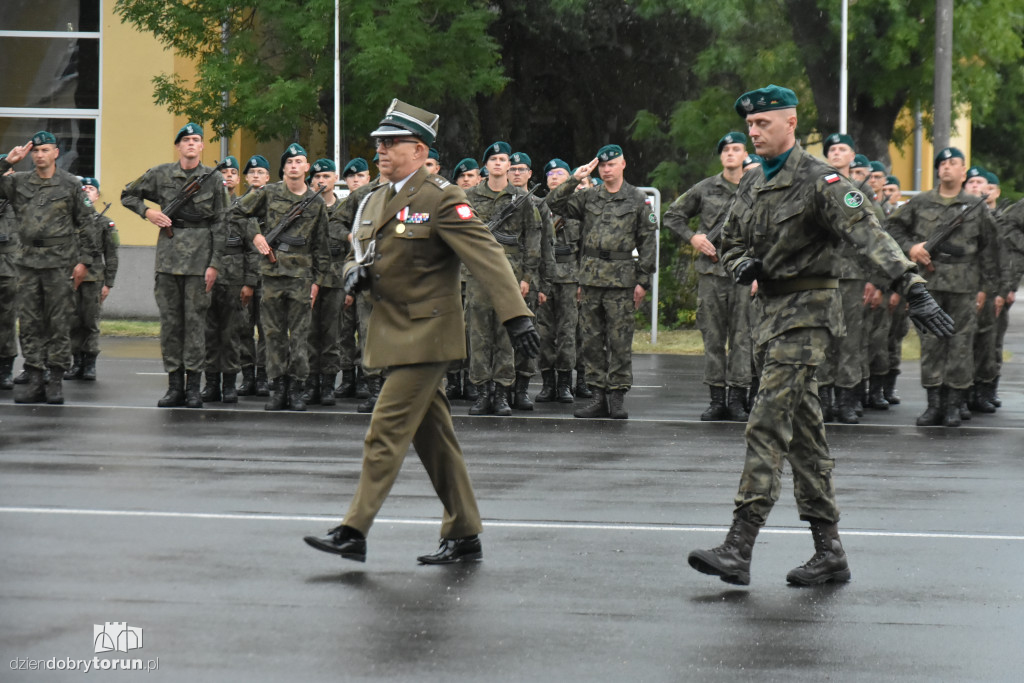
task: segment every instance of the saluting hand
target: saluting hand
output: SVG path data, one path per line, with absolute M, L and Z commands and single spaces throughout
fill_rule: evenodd
M 598 166 L 599 162 L 598 158 L 595 157 L 591 162 L 576 169 L 574 176 L 576 179 L 581 181 L 590 176 L 594 169 Z
M 27 157 L 33 147 L 33 143 L 31 141 L 24 145 L 14 147 L 8 154 L 6 159 L 12 166 Z

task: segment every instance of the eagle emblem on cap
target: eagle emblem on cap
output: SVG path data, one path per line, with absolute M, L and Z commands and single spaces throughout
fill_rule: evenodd
M 493 149 L 495 153 L 498 153 L 500 150 L 500 146 L 497 142 L 493 145 Z
M 749 97 L 742 98 L 740 103 L 744 110 L 749 111 L 753 110 L 753 105 Z
M 193 128 L 190 123 L 187 127 L 186 125 L 186 129 L 189 134 L 193 134 L 194 132 Z
M 733 143 L 733 138 L 731 134 L 727 134 L 724 139 L 727 144 Z
M 943 150 L 942 155 L 943 159 L 947 159 L 951 157 L 951 152 L 947 149 L 948 150 Z

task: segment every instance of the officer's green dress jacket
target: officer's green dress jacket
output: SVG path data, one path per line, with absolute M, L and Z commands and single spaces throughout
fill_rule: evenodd
M 386 201 L 390 185 L 384 184 L 373 191 L 352 230 L 364 253 L 375 241 L 375 260 L 369 268 L 371 283 L 369 292 L 373 305 L 367 336 L 364 364 L 372 368 L 456 360 L 467 356 L 460 279 L 460 262 L 464 262 L 478 282 L 483 286 L 501 321 L 530 314 L 504 251 L 474 213 L 462 189 L 443 178 L 419 168 L 390 201 Z M 353 251 L 346 264 L 346 273 L 356 266 Z

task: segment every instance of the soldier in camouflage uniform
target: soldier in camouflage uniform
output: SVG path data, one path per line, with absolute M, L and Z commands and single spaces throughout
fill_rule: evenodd
M 221 401 L 225 403 L 237 403 L 239 394 L 236 385 L 237 376 L 241 368 L 241 341 L 246 333 L 246 307 L 254 295 L 257 283 L 258 256 L 246 239 L 245 225 L 230 220 L 218 277 L 211 294 L 211 302 L 206 319 L 206 384 L 202 394 L 203 401 Z M 228 165 L 222 173 L 233 206 L 238 200 L 235 193 L 240 181 L 239 161 L 231 155 L 224 160 Z
M 466 304 L 470 323 L 470 380 L 477 388 L 478 398 L 469 411 L 469 415 L 488 415 L 506 416 L 512 414 L 507 394 L 514 386 L 516 394 L 525 393 L 530 378 L 517 379 L 515 360 L 509 337 L 486 294 L 485 284 L 470 276 L 467 280 Z M 524 299 L 538 287 L 541 243 L 541 221 L 539 211 L 527 201 L 493 231 L 504 250 L 517 279 Z M 483 162 L 488 171 L 488 179 L 465 192 L 479 219 L 486 224 L 511 203 L 514 196 L 525 194 L 509 182 L 511 148 L 508 143 L 499 141 L 492 144 L 484 151 Z
M 14 388 L 13 375 L 13 364 L 18 352 L 16 327 L 17 321 L 17 258 L 19 243 L 17 232 L 17 224 L 14 210 L 7 198 L 0 198 L 0 390 L 10 390 Z M 13 169 L 8 169 L 4 175 L 14 174 Z M 0 153 L 0 162 L 8 156 Z
M 866 332 L 864 336 L 864 374 L 867 378 L 868 383 L 864 392 L 864 406 L 877 410 L 886 410 L 890 407 L 885 395 L 889 370 L 888 340 L 893 317 L 892 312 L 899 299 L 898 293 L 888 289 L 884 278 L 871 277 L 864 293 L 866 304 L 864 310 Z M 880 161 L 869 161 L 870 171 L 867 194 L 877 218 L 882 226 L 886 227 L 887 219 L 882 202 L 884 198 L 883 189 L 887 176 L 885 166 Z
M 458 163 L 453 170 L 452 181 L 464 190 L 470 189 L 480 183 L 481 177 L 479 164 L 473 158 L 465 158 Z
M 748 414 L 745 406 L 751 379 L 752 351 L 750 320 L 750 288 L 735 283 L 722 266 L 717 251 L 720 235 L 709 238 L 709 233 L 721 230 L 743 174 L 742 164 L 746 157 L 746 136 L 739 132 L 730 132 L 718 141 L 717 149 L 724 171 L 698 183 L 675 201 L 664 215 L 663 224 L 697 250 L 696 268 L 699 274 L 697 312 L 697 325 L 702 335 L 705 353 L 704 385 L 708 385 L 711 399 L 709 407 L 701 416 L 702 421 L 732 420 L 746 421 Z M 699 214 L 701 220 L 696 231 L 691 229 L 690 220 Z
M 90 218 L 91 241 L 98 250 L 94 253 L 86 276 L 74 296 L 75 315 L 71 327 L 71 342 L 73 363 L 64 376 L 64 380 L 75 380 L 96 381 L 96 359 L 99 353 L 99 328 L 100 310 L 114 284 L 118 268 L 119 236 L 114 222 L 97 212 Z M 95 209 L 100 195 L 98 179 L 84 176 L 81 180 L 83 188 Z
M 787 582 L 802 586 L 850 579 L 850 569 L 836 528 L 839 517 L 832 474 L 834 462 L 829 453 L 814 374 L 824 358 L 830 335 L 843 333 L 842 310 L 834 268 L 834 248 L 840 239 L 853 244 L 908 295 L 913 319 L 935 334 L 951 334 L 952 323 L 927 292 L 915 268 L 866 207 L 866 197 L 827 164 L 805 153 L 795 139 L 797 98 L 791 90 L 772 85 L 739 97 L 735 110 L 746 119 L 755 150 L 764 157 L 764 175 L 742 185 L 724 232 L 722 249 L 724 266 L 741 285 L 757 281 L 755 344 L 764 347 L 765 359 L 759 389 L 746 428 L 746 461 L 735 503 L 732 526 L 722 546 L 690 552 L 687 560 L 694 569 L 734 584 L 749 584 L 752 546 L 779 496 L 784 458 L 791 464 L 799 516 L 810 524 L 816 552 L 810 561 L 788 573 Z
M 0 200 L 7 199 L 16 214 L 21 250 L 18 262 L 18 300 L 22 347 L 28 379 L 23 393 L 15 396 L 15 403 L 64 403 L 62 387 L 63 376 L 71 358 L 69 322 L 73 314 L 73 296 L 83 280 L 96 248 L 89 229 L 94 210 L 77 177 L 57 167 L 56 162 L 59 155 L 56 138 L 50 132 L 40 131 L 26 145 L 15 147 L 0 163 Z M 35 170 L 6 175 L 9 168 L 30 154 Z M 49 368 L 49 379 L 44 382 L 44 368 Z
M 988 291 L 1005 291 L 998 247 L 998 228 L 983 201 L 964 192 L 962 186 L 966 169 L 962 152 L 955 148 L 945 148 L 936 156 L 935 165 L 939 186 L 916 196 L 889 216 L 890 231 L 910 258 L 920 265 L 937 300 L 955 321 L 956 334 L 946 340 L 926 336 L 921 339 L 921 374 L 929 405 L 917 421 L 918 426 L 933 425 L 960 426 L 961 408 L 973 380 L 973 341 L 977 326 L 977 311 L 983 308 Z M 966 218 L 946 242 L 930 253 L 924 245 L 935 233 L 964 211 Z
M 546 287 L 546 303 L 536 311 L 536 321 L 541 340 L 539 366 L 543 381 L 541 392 L 535 397 L 537 402 L 557 401 L 563 403 L 573 403 L 572 371 L 576 364 L 576 352 L 578 316 L 577 290 L 578 286 L 577 268 L 580 228 L 580 220 L 552 214 L 552 262 L 541 260 L 549 269 L 542 277 Z M 544 166 L 548 189 L 552 190 L 569 179 L 570 169 L 566 161 L 555 158 Z M 545 197 L 544 205 L 550 214 Z
M 357 392 L 357 371 L 360 361 L 360 347 L 358 309 L 355 297 L 346 294 L 341 314 L 340 331 L 340 355 L 341 379 L 334 393 L 335 398 L 354 398 Z M 350 193 L 330 213 L 331 230 L 335 230 L 334 223 L 344 233 L 343 251 L 347 255 L 350 244 L 351 221 L 358 203 L 353 201 L 353 194 L 360 188 L 370 183 L 368 162 L 360 156 L 349 161 L 343 169 L 342 176 Z
M 254 395 L 264 397 L 269 395 L 269 381 L 266 371 L 266 338 L 260 314 L 260 301 L 262 297 L 262 286 L 257 257 L 255 268 L 255 285 L 252 296 L 243 306 L 243 319 L 238 342 L 242 381 L 237 390 L 238 396 L 249 396 Z M 246 194 L 261 190 L 270 180 L 269 162 L 261 155 L 253 155 L 242 170 L 248 186 Z M 260 231 L 259 218 L 249 220 L 255 222 L 255 230 Z
M 202 408 L 201 375 L 206 363 L 205 338 L 206 316 L 227 238 L 226 214 L 228 199 L 221 174 L 201 164 L 200 157 L 203 147 L 203 129 L 198 124 L 188 123 L 180 129 L 174 141 L 180 160 L 151 168 L 124 189 L 121 196 L 122 205 L 160 228 L 156 252 L 156 274 L 154 292 L 160 313 L 161 345 L 164 367 L 169 376 L 167 393 L 157 402 L 159 407 L 184 406 Z M 191 180 L 210 173 L 199 193 L 188 200 L 172 219 L 160 210 L 147 206 L 144 199 L 166 207 Z
M 989 390 L 989 401 L 997 408 L 1002 406 L 998 394 L 998 386 L 1002 368 L 1004 340 L 1008 328 L 1009 312 L 1015 301 L 1016 292 L 1021 283 L 1022 272 L 1024 272 L 1024 199 L 1016 203 L 1008 202 L 998 203 L 1001 192 L 998 176 L 988 171 L 988 204 L 1003 231 L 1005 243 L 1009 245 L 1012 251 L 1006 256 L 1010 270 L 1009 287 L 1002 312 L 997 318 L 995 350 L 996 373 L 994 382 Z
M 646 201 L 644 193 L 624 180 L 625 158 L 619 145 L 606 145 L 598 151 L 597 158 L 577 170 L 570 180 L 553 190 L 546 202 L 553 213 L 581 221 L 578 276 L 581 289 L 580 313 L 583 331 L 583 352 L 586 376 L 593 395 L 592 402 L 574 411 L 574 416 L 583 418 L 606 417 L 625 420 L 629 416 L 624 407 L 624 395 L 632 386 L 631 350 L 635 325 L 634 314 L 650 287 L 656 268 L 655 258 L 657 218 Z M 575 188 L 597 167 L 603 182 L 600 186 L 576 193 Z M 634 262 L 633 249 L 640 257 Z
M 309 342 L 312 310 L 325 275 L 329 269 L 328 222 L 326 206 L 317 193 L 305 184 L 310 166 L 305 150 L 293 142 L 282 155 L 279 176 L 284 180 L 265 186 L 262 191 L 244 196 L 232 209 L 232 219 L 262 218 L 262 231 L 258 233 L 251 222 L 246 223 L 249 229 L 247 237 L 266 258 L 259 259 L 263 283 L 262 318 L 267 337 L 267 369 L 272 381 L 271 399 L 265 406 L 265 410 L 306 410 L 303 396 L 304 382 L 309 373 Z M 273 246 L 265 238 L 297 204 L 308 198 L 313 199 Z

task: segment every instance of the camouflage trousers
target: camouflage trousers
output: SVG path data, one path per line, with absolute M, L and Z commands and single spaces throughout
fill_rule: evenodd
M 583 340 L 582 350 L 587 384 L 609 391 L 629 390 L 633 384 L 631 354 L 635 325 L 633 297 L 633 288 L 613 288 L 582 286 L 580 312 Z
M 467 309 L 470 331 L 470 355 L 469 374 L 471 383 L 479 384 L 489 381 L 494 381 L 507 388 L 515 383 L 516 373 L 514 354 L 509 336 L 482 287 L 473 279 L 467 283 Z
M 243 310 L 243 319 L 238 342 L 240 359 L 240 365 L 244 367 L 257 366 L 266 367 L 266 339 L 260 312 L 260 301 L 262 297 L 262 283 L 254 289 L 254 293 L 249 303 Z
M 538 363 L 537 358 L 515 353 L 513 347 L 515 371 L 518 377 L 522 377 L 529 378 L 536 374 Z M 525 299 L 528 309 L 532 312 L 536 314 L 539 307 L 538 297 L 536 291 L 530 291 Z
M 1004 339 L 1008 328 L 1009 320 L 1009 311 L 1013 304 L 1009 301 L 1007 301 L 1000 316 L 996 320 L 997 331 L 996 336 L 995 354 L 996 364 L 996 377 L 998 378 L 1001 374 L 1001 370 L 1003 361 Z
M 280 277 L 265 277 L 263 283 L 263 298 L 261 302 L 261 315 L 267 340 L 267 372 L 271 379 L 287 376 L 303 379 L 309 375 L 309 339 L 311 323 L 311 280 L 304 278 Z
M 865 309 L 865 320 L 867 331 L 864 339 L 866 351 L 865 356 L 867 367 L 866 377 L 884 375 L 889 372 L 889 355 L 888 340 L 893 316 L 888 307 L 888 296 L 883 295 L 883 301 L 879 306 L 873 309 L 869 307 Z
M 205 339 L 206 315 L 212 297 L 205 289 L 204 277 L 197 275 L 175 275 L 164 273 L 156 273 L 154 293 L 160 316 L 160 338 L 164 369 L 168 373 L 183 369 L 189 372 L 202 372 L 205 368 Z
M 71 357 L 70 334 L 70 320 L 73 314 L 73 296 L 74 292 L 69 270 L 64 268 L 38 269 L 20 266 L 18 278 L 18 304 L 20 323 L 20 340 L 26 366 L 37 368 L 54 367 L 67 369 Z
M 238 341 L 245 335 L 245 310 L 241 303 L 241 285 L 229 285 L 215 284 L 211 292 L 211 303 L 206 315 L 206 368 L 207 372 L 228 373 L 239 373 L 241 365 L 241 346 Z
M 102 283 L 95 281 L 81 282 L 77 291 L 73 291 L 73 301 L 74 313 L 71 321 L 70 336 L 72 354 L 84 353 L 96 356 L 99 352 L 99 324 L 101 304 L 100 299 L 102 288 Z
M 902 298 L 892 313 L 890 321 L 888 341 L 888 371 L 899 371 L 902 359 L 902 348 L 903 340 L 909 332 L 910 323 L 908 318 L 906 302 Z
M 368 331 L 368 326 L 373 307 L 369 291 L 362 291 L 356 297 L 356 304 L 357 309 L 356 313 L 358 321 L 359 335 L 359 353 L 361 370 L 364 376 L 369 377 L 377 377 L 382 375 L 382 368 L 369 368 L 362 364 L 362 358 L 365 358 L 365 347 Z
M 749 285 L 738 285 L 729 277 L 705 274 L 699 276 L 696 322 L 702 336 L 705 351 L 704 372 L 704 384 L 719 387 L 731 386 L 748 388 L 751 382 L 752 352 L 752 334 L 750 323 L 751 296 Z
M 312 311 L 309 341 L 309 376 L 327 373 L 335 375 L 342 370 L 341 348 L 342 344 L 341 331 L 342 311 L 344 307 L 345 293 L 343 288 L 321 287 Z
M 1000 371 L 996 361 L 997 321 L 995 316 L 994 293 L 988 292 L 986 298 L 985 304 L 977 314 L 977 326 L 973 342 L 974 376 L 974 381 L 987 383 L 994 382 Z
M 16 326 L 18 316 L 17 295 L 17 277 L 0 277 L 0 358 L 14 358 L 18 353 Z
M 354 302 L 349 307 L 344 307 L 344 295 L 343 293 L 342 309 L 339 315 L 339 331 L 340 337 L 339 346 L 340 366 L 342 370 L 352 370 L 360 362 L 360 347 L 359 324 L 357 313 L 358 305 Z
M 846 330 L 845 336 L 833 338 L 829 351 L 818 374 L 818 382 L 823 385 L 830 384 L 851 390 L 863 379 L 865 344 L 865 310 L 863 299 L 865 281 L 859 280 L 839 279 L 839 289 Z
M 574 370 L 576 363 L 576 354 L 577 328 L 579 315 L 576 295 L 578 287 L 577 283 L 556 283 L 551 286 L 545 303 L 537 308 L 535 321 L 540 338 L 539 367 L 541 371 L 554 370 L 564 372 Z
M 838 523 L 839 515 L 832 474 L 835 463 L 829 452 L 818 394 L 818 384 L 814 377 L 816 368 L 824 359 L 831 337 L 825 328 L 800 328 L 790 330 L 767 342 L 758 352 L 763 352 L 764 362 L 759 391 L 752 406 L 745 433 L 747 447 L 744 468 L 735 502 L 734 516 L 763 527 L 781 492 L 781 481 L 784 461 L 789 461 L 794 483 L 794 494 L 801 519 L 814 518 Z
M 931 293 L 938 304 L 954 321 L 955 331 L 951 337 L 940 339 L 931 334 L 921 334 L 921 385 L 926 388 L 946 385 L 955 389 L 968 389 L 974 381 L 973 344 L 977 323 L 976 294 L 933 291 Z

